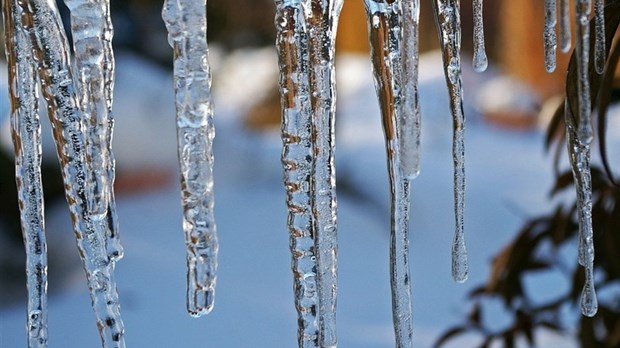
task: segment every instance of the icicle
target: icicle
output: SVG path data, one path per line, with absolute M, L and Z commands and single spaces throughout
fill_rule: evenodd
M 284 180 L 287 196 L 286 201 L 288 209 L 288 224 L 294 281 L 295 306 L 298 314 L 298 347 L 319 347 L 318 305 L 317 278 L 317 260 L 314 242 L 315 232 L 313 228 L 311 187 L 312 183 L 312 169 L 314 154 L 313 150 L 308 65 L 305 55 L 308 49 L 308 40 L 303 9 L 301 0 L 291 1 L 277 0 L 276 23 L 277 36 L 276 41 L 279 57 L 280 73 L 280 87 L 282 110 L 282 138 L 283 144 L 282 161 L 284 169 Z
M 591 122 L 591 101 L 589 81 L 589 61 L 590 33 L 589 28 L 590 0 L 576 0 L 576 17 L 577 35 L 575 51 L 577 62 L 578 84 L 578 121 L 577 136 L 580 142 L 586 144 L 592 143 L 593 133 Z
M 35 59 L 38 64 L 38 73 L 41 80 L 43 95 L 48 105 L 49 116 L 54 128 L 54 134 L 66 189 L 66 196 L 69 204 L 80 253 L 86 271 L 89 288 L 98 326 L 104 347 L 124 347 L 124 328 L 120 313 L 120 306 L 113 271 L 113 264 L 108 257 L 106 247 L 106 236 L 99 234 L 93 217 L 88 213 L 89 191 L 87 186 L 88 172 L 82 121 L 69 60 L 68 45 L 56 4 L 51 0 L 17 0 L 22 12 L 21 23 L 29 33 Z
M 464 148 L 464 135 L 465 119 L 462 102 L 462 88 L 460 58 L 460 12 L 458 0 L 435 0 L 433 4 L 435 9 L 435 16 L 438 27 L 443 56 L 444 68 L 450 99 L 450 106 L 453 119 L 453 150 L 454 172 L 455 217 L 456 223 L 455 234 L 452 246 L 452 278 L 458 282 L 464 282 L 468 277 L 468 267 L 463 218 L 464 212 L 465 185 Z
M 474 34 L 474 50 L 473 67 L 476 72 L 482 72 L 486 70 L 488 65 L 488 61 L 485 48 L 484 36 L 483 19 L 483 0 L 474 0 L 473 3 Z
M 316 232 L 315 245 L 317 251 L 319 306 L 319 343 L 321 347 L 335 347 L 337 343 L 336 326 L 337 264 L 337 243 L 335 161 L 334 157 L 335 145 L 334 131 L 335 125 L 335 72 L 334 67 L 336 34 L 339 16 L 344 0 L 306 0 L 305 4 L 308 39 L 309 77 L 311 93 L 311 99 L 313 136 L 316 142 L 314 147 L 313 184 L 312 191 L 314 227 Z
M 115 205 L 113 197 L 114 162 L 111 149 L 112 120 L 111 115 L 113 72 L 109 71 L 113 65 L 113 56 L 111 44 L 112 29 L 109 14 L 109 1 L 93 0 L 64 0 L 71 13 L 71 23 L 80 108 L 83 114 L 84 128 L 87 132 L 86 141 L 89 175 L 87 182 L 89 191 L 88 212 L 93 218 L 96 228 L 107 237 L 108 254 L 112 261 L 118 260 L 124 253 L 118 237 L 118 229 Z
M 546 72 L 553 72 L 556 68 L 556 57 L 557 39 L 555 29 L 556 29 L 557 19 L 556 0 L 545 0 L 545 14 L 544 37 L 544 46 L 545 66 Z
M 594 247 L 592 223 L 592 194 L 590 164 L 590 144 L 581 142 L 578 138 L 570 108 L 565 103 L 565 118 L 567 126 L 567 142 L 570 161 L 574 178 L 577 196 L 577 208 L 579 224 L 578 243 L 578 261 L 585 269 L 586 278 L 582 294 L 581 305 L 582 313 L 587 316 L 593 316 L 597 313 L 598 305 L 595 291 L 594 278 L 594 270 L 593 266 L 594 258 Z
M 183 226 L 185 234 L 187 247 L 188 274 L 187 305 L 189 314 L 196 317 L 210 312 L 213 306 L 216 276 L 218 245 L 214 216 L 213 167 L 213 147 L 214 132 L 212 99 L 210 91 L 211 80 L 206 33 L 206 1 L 180 0 L 167 0 L 164 4 L 162 16 L 169 33 L 169 42 L 174 50 L 174 79 L 177 116 L 177 129 L 178 147 L 181 171 L 182 201 L 184 216 Z
M 11 107 L 11 129 L 15 151 L 15 170 L 21 219 L 22 232 L 26 250 L 26 271 L 28 295 L 27 318 L 28 348 L 47 348 L 47 283 L 47 247 L 44 227 L 43 194 L 41 176 L 41 135 L 38 104 L 38 91 L 36 69 L 30 57 L 31 48 L 27 33 L 20 24 L 21 11 L 10 1 L 4 1 L 3 11 L 6 37 L 6 54 L 8 62 L 9 88 Z
M 571 46 L 571 32 L 570 15 L 569 0 L 559 0 L 559 5 L 560 41 L 560 45 L 562 52 L 566 53 L 570 50 Z
M 604 4 L 604 0 L 594 0 L 595 36 L 594 55 L 595 65 L 595 69 L 598 74 L 602 74 L 604 70 L 605 66 L 606 58 L 605 25 Z
M 380 103 L 386 142 L 391 193 L 390 275 L 391 282 L 393 317 L 397 348 L 412 347 L 413 330 L 412 321 L 411 287 L 410 282 L 408 256 L 408 229 L 410 200 L 409 193 L 409 180 L 403 174 L 404 167 L 400 165 L 401 151 L 399 137 L 402 133 L 400 121 L 403 110 L 402 61 L 404 55 L 401 49 L 403 35 L 401 31 L 403 23 L 400 2 L 389 3 L 381 1 L 365 0 L 368 22 L 372 61 L 376 88 Z
M 407 0 L 402 2 L 403 22 L 402 28 L 403 36 L 401 55 L 402 63 L 403 85 L 404 91 L 402 95 L 402 100 L 403 110 L 400 114 L 399 122 L 400 126 L 398 137 L 401 151 L 400 161 L 403 173 L 407 178 L 412 179 L 418 176 L 420 171 L 421 123 L 421 118 L 419 106 L 418 89 L 418 81 L 419 49 L 418 45 L 419 35 L 419 0 Z

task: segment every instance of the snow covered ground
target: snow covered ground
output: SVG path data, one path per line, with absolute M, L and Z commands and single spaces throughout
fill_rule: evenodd
M 126 256 L 117 264 L 117 277 L 128 347 L 292 347 L 296 345 L 296 316 L 294 308 L 280 155 L 281 143 L 277 132 L 258 134 L 242 129 L 240 117 L 253 101 L 276 84 L 277 63 L 273 50 L 240 51 L 226 57 L 214 51 L 216 120 L 216 215 L 220 240 L 220 262 L 215 310 L 211 315 L 196 320 L 185 314 L 185 255 L 178 184 L 174 184 L 144 193 L 119 195 L 117 206 Z M 471 102 L 477 87 L 486 76 L 465 72 L 466 114 L 469 120 L 466 136 L 467 183 L 466 231 L 470 257 L 470 279 L 464 286 L 453 282 L 450 275 L 450 246 L 453 230 L 451 126 L 446 90 L 439 54 L 431 53 L 421 58 L 420 90 L 423 120 L 422 172 L 412 187 L 411 253 L 414 308 L 415 346 L 429 348 L 437 336 L 469 312 L 464 300 L 468 291 L 487 277 L 490 259 L 511 237 L 526 217 L 542 212 L 547 206 L 546 193 L 551 184 L 550 161 L 542 152 L 542 132 L 504 131 L 481 123 Z M 340 347 L 375 348 L 393 346 L 388 269 L 389 204 L 384 143 L 368 57 L 345 56 L 338 61 L 337 175 L 342 188 L 338 195 L 339 257 L 338 332 Z M 174 171 L 176 164 L 171 76 L 129 55 L 119 54 L 117 63 L 115 151 L 119 170 L 143 167 Z M 49 347 L 96 347 L 99 341 L 84 278 L 76 253 L 64 256 L 75 261 L 67 284 L 49 284 L 55 290 L 49 301 Z M 25 347 L 25 303 L 0 309 L 0 347 Z M 48 211 L 48 235 L 56 245 L 73 245 L 64 205 Z M 532 279 L 531 289 L 543 295 L 558 291 L 558 276 Z M 576 347 L 570 338 L 540 333 L 539 347 Z M 475 336 L 453 343 L 452 347 L 471 347 L 477 340 Z

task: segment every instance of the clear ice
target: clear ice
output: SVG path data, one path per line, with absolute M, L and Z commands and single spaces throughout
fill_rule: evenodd
M 305 5 L 308 36 L 308 48 L 310 99 L 314 143 L 313 185 L 312 189 L 313 215 L 315 230 L 315 244 L 318 267 L 317 275 L 319 298 L 319 343 L 322 348 L 337 346 L 336 323 L 337 274 L 336 178 L 335 173 L 335 117 L 336 99 L 334 62 L 335 58 L 335 43 L 339 16 L 344 0 L 309 0 Z
M 575 48 L 575 54 L 577 63 L 578 85 L 578 119 L 577 136 L 580 142 L 584 144 L 590 144 L 593 137 L 593 131 L 591 121 L 591 100 L 589 78 L 589 58 L 590 38 L 589 19 L 591 3 L 590 0 L 576 0 L 576 28 L 577 36 Z
M 594 0 L 594 10 L 595 30 L 595 34 L 594 57 L 595 69 L 598 74 L 602 74 L 604 70 L 606 61 L 606 50 L 605 25 L 604 4 L 604 0 Z
M 443 57 L 444 69 L 450 100 L 450 107 L 453 120 L 453 148 L 452 148 L 454 167 L 455 226 L 455 233 L 452 245 L 452 276 L 455 281 L 461 283 L 468 279 L 468 270 L 467 253 L 464 233 L 465 177 L 464 154 L 464 141 L 465 119 L 462 102 L 463 97 L 460 60 L 461 30 L 459 0 L 435 0 L 433 3 L 435 11 L 435 17 L 438 28 Z
M 5 43 L 9 70 L 9 90 L 11 109 L 11 131 L 15 152 L 15 172 L 23 238 L 26 250 L 26 273 L 28 294 L 27 319 L 28 348 L 47 348 L 48 335 L 47 310 L 47 247 L 44 226 L 43 192 L 41 177 L 41 133 L 38 103 L 39 98 L 36 68 L 29 53 L 32 51 L 27 32 L 20 22 L 21 14 L 20 8 L 10 1 L 4 1 L 3 10 L 6 39 Z
M 488 66 L 488 61 L 486 53 L 484 36 L 483 17 L 483 0 L 473 0 L 473 9 L 474 31 L 474 48 L 473 67 L 476 72 L 482 72 L 486 70 Z
M 115 173 L 111 142 L 113 129 L 112 106 L 112 91 L 114 75 L 114 62 L 111 42 L 113 33 L 109 8 L 109 0 L 64 0 L 71 13 L 71 26 L 75 59 L 75 71 L 78 97 L 86 133 L 86 151 L 88 158 L 89 177 L 87 181 L 89 191 L 88 210 L 98 230 L 107 236 L 108 255 L 113 262 L 123 257 L 123 250 L 118 233 L 118 227 L 113 189 Z
M 209 313 L 213 307 L 217 265 L 218 243 L 214 213 L 213 154 L 213 141 L 215 134 L 213 119 L 213 104 L 210 90 L 211 82 L 210 66 L 208 60 L 206 1 L 180 0 L 165 0 L 162 15 L 168 31 L 168 40 L 174 51 L 174 84 L 177 122 L 178 155 L 180 164 L 183 214 L 183 228 L 185 235 L 187 251 L 187 309 L 190 315 L 197 317 Z
M 571 32 L 570 15 L 570 11 L 569 0 L 559 0 L 559 24 L 560 28 L 559 32 L 560 36 L 560 45 L 562 52 L 566 53 L 570 50 L 571 46 Z
M 120 314 L 120 306 L 114 278 L 114 262 L 109 258 L 106 246 L 108 237 L 98 229 L 98 216 L 94 216 L 89 213 L 89 168 L 87 163 L 86 142 L 83 122 L 68 52 L 69 47 L 55 2 L 51 0 L 18 0 L 17 4 L 22 14 L 20 23 L 28 33 L 33 55 L 41 82 L 41 90 L 48 106 L 47 110 L 54 129 L 54 135 L 66 190 L 66 197 L 69 205 L 78 246 L 86 273 L 97 324 L 104 347 L 125 347 L 124 338 L 124 327 Z
M 393 320 L 396 339 L 396 348 L 412 347 L 413 341 L 412 308 L 408 252 L 409 245 L 408 234 L 410 201 L 409 178 L 403 172 L 407 169 L 401 165 L 402 148 L 400 138 L 403 134 L 402 124 L 404 81 L 406 77 L 402 71 L 406 57 L 402 52 L 404 48 L 402 27 L 404 23 L 401 2 L 365 0 L 368 21 L 371 56 L 376 89 L 381 111 L 386 142 L 391 199 L 390 269 L 390 276 Z
M 335 74 L 334 66 L 336 33 L 339 15 L 343 4 L 342 0 L 331 1 L 327 0 L 276 0 L 277 10 L 276 19 L 277 45 L 281 70 L 280 83 L 282 114 L 283 164 L 289 214 L 288 220 L 292 249 L 295 299 L 299 320 L 298 339 L 300 347 L 336 347 L 337 241 L 335 174 Z
M 577 135 L 577 131 L 574 124 L 570 109 L 566 104 L 565 108 L 567 129 L 567 141 L 568 151 L 576 189 L 577 203 L 577 209 L 579 225 L 578 242 L 578 258 L 579 264 L 585 268 L 585 283 L 582 294 L 581 303 L 581 310 L 583 314 L 590 317 L 596 314 L 598 306 L 595 290 L 594 277 L 594 247 L 592 221 L 592 188 L 590 168 L 590 144 L 581 142 Z
M 310 104 L 309 69 L 306 53 L 308 49 L 308 34 L 302 1 L 281 1 L 276 1 L 276 14 L 275 23 L 277 35 L 276 44 L 278 51 L 280 70 L 280 89 L 282 109 L 282 138 L 283 144 L 282 161 L 284 169 L 284 179 L 288 212 L 288 223 L 294 282 L 295 305 L 298 315 L 298 347 L 319 347 L 319 330 L 317 314 L 319 301 L 317 285 L 317 263 L 315 243 L 315 232 L 313 223 L 312 186 L 314 156 L 312 134 L 312 117 Z
M 419 55 L 419 15 L 420 7 L 419 0 L 407 0 L 401 2 L 402 10 L 402 36 L 403 34 L 401 56 L 402 54 L 402 85 L 404 90 L 402 94 L 402 112 L 398 114 L 400 115 L 399 124 L 400 124 L 398 138 L 401 151 L 400 162 L 403 174 L 407 178 L 412 179 L 418 176 L 420 171 L 421 131 L 421 120 L 418 89 Z
M 556 0 L 545 0 L 545 12 L 544 35 L 544 46 L 545 68 L 547 72 L 553 72 L 556 68 L 556 60 L 557 38 L 556 33 L 557 15 Z

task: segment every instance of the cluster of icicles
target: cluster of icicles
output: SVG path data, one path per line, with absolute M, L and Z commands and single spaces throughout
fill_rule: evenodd
M 15 147 L 17 181 L 23 234 L 27 252 L 28 320 L 29 347 L 47 347 L 47 263 L 40 165 L 41 158 L 39 90 L 43 95 L 54 132 L 74 228 L 87 279 L 103 347 L 124 347 L 124 330 L 114 276 L 115 263 L 124 255 L 119 239 L 113 190 L 114 158 L 111 151 L 114 68 L 109 0 L 64 0 L 71 12 L 74 61 L 70 58 L 69 47 L 55 0 L 9 0 L 3 2 L 10 89 L 12 135 Z M 336 347 L 337 239 L 334 150 L 335 90 L 335 35 L 343 0 L 276 0 L 277 49 L 279 55 L 284 177 L 294 280 L 295 306 L 298 312 L 298 343 L 300 347 Z M 391 198 L 390 274 L 396 347 L 411 347 L 413 334 L 408 249 L 410 182 L 419 174 L 420 118 L 417 89 L 419 0 L 364 0 L 367 12 L 372 65 L 386 140 Z M 218 247 L 213 210 L 213 110 L 210 89 L 211 80 L 206 35 L 206 1 L 166 0 L 162 14 L 174 52 L 174 81 L 183 212 L 183 229 L 186 237 L 188 268 L 187 307 L 192 316 L 207 314 L 213 307 Z M 566 111 L 568 146 L 577 189 L 579 220 L 579 263 L 586 268 L 586 280 L 582 300 L 582 314 L 592 316 L 598 311 L 593 281 L 593 239 L 591 219 L 591 183 L 589 167 L 589 146 L 592 140 L 588 78 L 590 0 L 575 0 L 576 12 L 579 106 L 578 125 Z M 464 124 L 460 59 L 460 12 L 458 0 L 434 0 L 435 18 L 438 25 L 453 122 L 455 233 L 452 248 L 452 277 L 462 283 L 469 277 L 463 218 L 465 186 L 464 153 Z M 557 0 L 545 0 L 545 64 L 548 71 L 555 70 Z M 483 71 L 487 68 L 482 20 L 482 0 L 474 0 L 474 70 Z M 605 44 L 603 0 L 595 0 L 595 68 L 599 74 L 605 66 Z M 563 52 L 570 50 L 569 0 L 560 0 L 560 39 Z

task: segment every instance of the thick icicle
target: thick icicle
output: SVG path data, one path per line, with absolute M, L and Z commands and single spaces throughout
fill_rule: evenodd
M 21 23 L 29 33 L 34 57 L 38 64 L 38 73 L 41 80 L 43 95 L 48 105 L 48 112 L 54 128 L 54 135 L 71 213 L 78 244 L 86 273 L 92 301 L 102 341 L 104 347 L 124 347 L 124 328 L 120 313 L 120 306 L 113 271 L 114 267 L 107 254 L 106 245 L 106 236 L 98 234 L 95 218 L 88 213 L 89 192 L 87 187 L 88 173 L 83 126 L 70 65 L 67 41 L 55 2 L 51 0 L 17 0 L 22 12 Z
M 476 72 L 482 72 L 486 70 L 488 66 L 488 61 L 485 48 L 484 36 L 483 17 L 483 0 L 473 0 L 473 8 L 474 30 L 474 48 L 473 67 Z
M 579 224 L 578 243 L 578 258 L 579 262 L 585 269 L 585 283 L 582 294 L 581 303 L 581 309 L 583 314 L 590 317 L 596 314 L 598 305 L 595 291 L 593 261 L 594 263 L 594 247 L 592 223 L 592 194 L 590 166 L 590 145 L 580 141 L 577 135 L 577 131 L 573 121 L 574 118 L 570 111 L 570 107 L 566 106 L 565 109 L 567 129 L 567 142 L 570 161 L 574 178 L 577 196 L 577 208 Z
M 212 95 L 210 91 L 211 79 L 206 32 L 206 0 L 199 1 L 189 0 L 165 0 L 162 16 L 169 33 L 169 41 L 174 51 L 174 79 L 177 122 L 178 153 L 181 171 L 183 222 L 187 248 L 188 277 L 187 292 L 187 308 L 190 315 L 197 317 L 210 312 L 213 308 L 216 277 L 218 245 L 214 215 L 213 168 L 213 143 L 214 135 Z
M 604 0 L 594 0 L 594 7 L 595 29 L 595 40 L 594 51 L 595 69 L 598 74 L 602 74 L 604 70 L 606 61 L 606 50 L 605 25 L 604 4 Z
M 314 154 L 312 198 L 313 202 L 313 215 L 315 230 L 315 243 L 318 268 L 317 276 L 319 297 L 319 343 L 321 347 L 335 347 L 337 343 L 336 326 L 337 266 L 336 182 L 334 153 L 335 149 L 335 114 L 336 100 L 334 63 L 335 57 L 335 42 L 339 16 L 344 0 L 306 0 L 305 4 L 308 39 L 309 79 L 311 95 L 313 138 L 315 139 Z
M 96 228 L 107 237 L 106 245 L 109 256 L 113 262 L 122 257 L 123 251 L 118 235 L 118 228 L 113 190 L 114 170 L 114 161 L 111 148 L 111 138 L 113 123 L 111 112 L 112 102 L 113 70 L 113 56 L 111 43 L 112 31 L 109 9 L 109 0 L 63 0 L 71 12 L 71 23 L 79 99 L 79 103 L 83 114 L 84 128 L 87 133 L 86 140 L 87 162 L 89 170 L 89 178 L 86 182 L 89 190 L 88 212 L 93 218 Z
M 468 270 L 467 253 L 464 232 L 464 216 L 465 182 L 464 151 L 464 141 L 465 119 L 462 102 L 463 95 L 462 88 L 460 60 L 460 44 L 461 38 L 459 0 L 435 0 L 433 4 L 441 43 L 445 74 L 449 92 L 451 113 L 453 118 L 453 147 L 454 179 L 455 215 L 456 226 L 452 248 L 452 276 L 455 281 L 460 282 L 466 281 L 468 277 Z
M 557 42 L 556 31 L 557 17 L 556 0 L 545 0 L 545 13 L 544 36 L 544 46 L 545 68 L 547 72 L 553 72 L 556 68 L 556 56 Z
M 311 187 L 312 183 L 313 148 L 308 65 L 306 54 L 308 42 L 302 0 L 276 0 L 277 7 L 275 23 L 277 32 L 276 45 L 278 50 L 280 70 L 280 89 L 282 109 L 282 136 L 283 146 L 282 159 L 288 211 L 288 224 L 294 283 L 295 306 L 298 314 L 298 346 L 303 348 L 312 347 L 319 347 L 318 304 L 316 248 L 314 244 L 315 232 L 313 228 Z
M 593 136 L 593 131 L 591 121 L 591 100 L 589 80 L 589 56 L 590 40 L 589 19 L 591 3 L 590 0 L 576 0 L 576 21 L 577 35 L 575 51 L 577 62 L 578 84 L 578 119 L 577 136 L 579 141 L 584 144 L 591 143 Z
M 401 30 L 403 23 L 400 2 L 365 0 L 368 20 L 370 42 L 375 84 L 380 103 L 385 136 L 390 181 L 391 203 L 390 273 L 393 317 L 397 348 L 412 347 L 413 334 L 411 292 L 408 256 L 408 230 L 410 201 L 409 192 L 409 179 L 404 176 L 400 161 L 401 151 L 399 139 L 401 129 L 400 114 L 403 110 L 402 61 L 402 34 Z
M 26 250 L 26 272 L 28 295 L 27 318 L 28 348 L 47 348 L 47 283 L 47 247 L 44 226 L 43 194 L 41 176 L 41 135 L 38 105 L 39 99 L 36 68 L 30 54 L 31 50 L 28 35 L 20 23 L 21 11 L 12 1 L 5 1 L 3 6 L 6 52 L 8 62 L 9 90 L 11 109 L 11 130 L 15 152 L 15 170 L 21 219 L 22 233 Z
M 560 31 L 559 29 L 560 37 L 560 45 L 562 52 L 566 53 L 570 50 L 571 46 L 571 32 L 570 15 L 570 11 L 569 0 L 559 0 L 559 19 Z
M 403 173 L 407 178 L 412 179 L 418 176 L 420 171 L 421 119 L 418 94 L 419 38 L 419 0 L 406 0 L 401 2 L 403 15 L 402 14 L 403 22 L 402 29 L 403 37 L 401 54 L 403 86 L 402 103 L 403 109 L 400 115 L 399 121 L 400 125 L 398 134 L 399 144 L 401 150 L 400 161 Z

